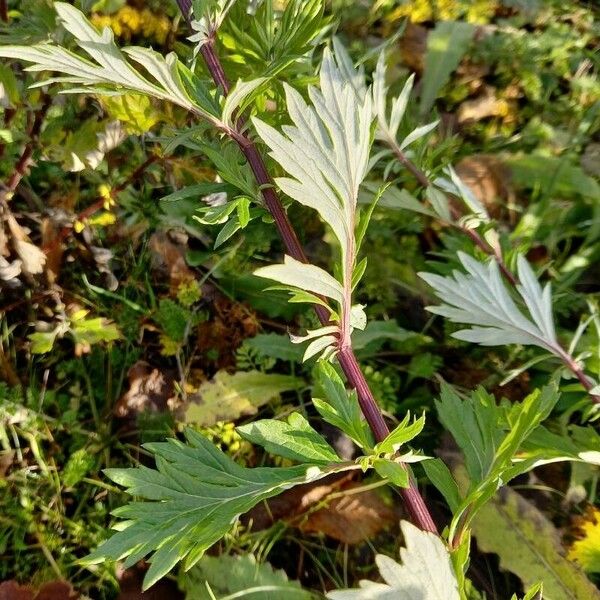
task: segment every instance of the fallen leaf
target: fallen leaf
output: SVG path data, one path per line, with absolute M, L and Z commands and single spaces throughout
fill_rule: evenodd
M 400 521 L 401 515 L 396 507 L 387 505 L 375 491 L 358 492 L 362 484 L 353 481 L 354 474 L 332 476 L 314 483 L 294 487 L 256 507 L 242 517 L 242 522 L 251 526 L 252 531 L 266 529 L 278 521 L 283 521 L 305 533 L 313 532 L 320 533 L 347 544 L 358 544 L 393 526 Z M 326 498 L 335 494 L 328 502 Z M 322 502 L 318 509 L 313 509 Z
M 208 426 L 213 425 L 219 421 L 233 421 L 242 416 L 257 414 L 258 408 L 279 397 L 282 392 L 299 389 L 305 385 L 302 379 L 287 375 L 267 374 L 256 371 L 239 371 L 232 375 L 223 370 L 218 372 L 212 380 L 202 383 L 197 393 L 189 395 L 189 403 L 185 409 L 184 419 L 186 423 Z
M 502 487 L 494 498 L 482 507 L 472 522 L 472 532 L 477 541 L 478 548 L 483 552 L 494 553 L 499 556 L 500 567 L 513 573 L 519 577 L 526 588 L 530 587 L 539 582 L 543 582 L 544 597 L 568 600 L 587 600 L 600 599 L 600 592 L 577 566 L 565 558 L 559 533 L 551 521 L 533 504 L 508 487 Z
M 114 408 L 114 414 L 120 418 L 134 417 L 139 413 L 148 411 L 155 412 L 161 412 L 172 410 L 176 401 L 176 397 L 173 376 L 153 367 L 145 361 L 138 361 L 128 371 L 129 388 L 117 402 Z
M 197 328 L 197 337 L 196 344 L 199 351 L 203 354 L 206 361 L 214 362 L 218 369 L 231 368 L 236 367 L 236 351 L 245 339 L 255 336 L 258 332 L 258 320 L 252 311 L 242 303 L 233 302 L 215 290 L 205 289 L 206 285 L 202 291 L 204 299 L 211 302 L 212 318 L 200 323 Z M 216 355 L 216 359 L 211 360 L 207 354 Z
M 1 452 L 0 453 L 0 478 L 4 478 L 12 465 L 15 455 L 15 450 L 10 450 Z
M 464 158 L 456 165 L 455 170 L 464 183 L 470 188 L 478 200 L 482 203 L 493 218 L 498 219 L 505 215 L 507 207 L 511 207 L 515 200 L 515 195 L 511 183 L 511 171 L 501 159 L 494 155 L 478 154 Z
M 20 259 L 16 259 L 10 262 L 7 261 L 4 257 L 0 256 L 0 279 L 3 281 L 8 283 L 15 279 L 21 272 L 21 268 L 22 262 Z
M 422 73 L 424 69 L 424 61 L 427 48 L 427 40 L 428 30 L 424 27 L 408 21 L 404 32 L 399 41 L 400 52 L 403 63 L 412 71 L 414 71 L 418 74 Z
M 179 590 L 176 582 L 167 578 L 163 578 L 146 591 L 142 591 L 143 578 L 148 566 L 142 561 L 135 566 L 126 570 L 118 569 L 117 574 L 119 582 L 119 594 L 116 600 L 179 600 L 184 598 L 184 594 Z
M 149 247 L 152 253 L 152 264 L 154 269 L 165 272 L 169 279 L 170 284 L 171 294 L 175 295 L 180 285 L 189 281 L 195 278 L 195 274 L 188 266 L 185 259 L 185 248 L 171 241 L 166 233 L 162 231 L 158 231 L 151 236 L 149 243 Z
M 241 522 L 245 525 L 250 527 L 252 531 L 258 531 L 269 528 L 275 523 L 282 520 L 291 520 L 304 513 L 313 505 L 340 488 L 354 477 L 353 473 L 347 474 L 336 474 L 312 483 L 296 486 L 256 506 L 247 513 L 241 517 Z
M 42 250 L 30 242 L 29 238 L 23 227 L 21 227 L 12 214 L 8 214 L 5 218 L 12 235 L 12 244 L 21 261 L 21 267 L 24 272 L 31 275 L 41 273 L 46 260 L 46 257 Z
M 388 528 L 398 521 L 398 516 L 393 508 L 387 505 L 377 493 L 371 490 L 357 493 L 361 486 L 358 482 L 351 482 L 340 491 L 343 496 L 337 496 L 327 503 L 325 507 L 309 514 L 306 520 L 302 520 L 299 525 L 299 529 L 303 532 L 313 532 L 322 533 L 345 544 L 357 544 L 365 540 L 372 538 L 381 531 Z
M 31 586 L 27 585 L 22 585 L 13 580 L 0 583 L 0 600 L 76 600 L 79 596 L 68 582 L 62 581 L 54 581 L 45 583 L 37 590 Z
M 43 219 L 41 226 L 42 247 L 46 249 L 45 275 L 50 285 L 56 282 L 60 271 L 64 251 L 64 247 L 58 239 L 59 231 L 54 222 L 51 218 L 47 217 Z
M 509 110 L 507 101 L 496 97 L 494 88 L 486 85 L 482 94 L 471 100 L 467 100 L 461 103 L 457 114 L 459 123 L 462 124 L 466 122 L 476 122 L 486 118 L 497 116 L 506 116 Z

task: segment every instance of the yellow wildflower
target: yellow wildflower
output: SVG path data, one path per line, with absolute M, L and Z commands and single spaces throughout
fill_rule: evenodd
M 578 539 L 573 543 L 569 549 L 567 557 L 568 559 L 578 563 L 584 571 L 598 573 L 600 572 L 600 509 L 594 508 L 587 511 L 586 515 L 577 520 Z

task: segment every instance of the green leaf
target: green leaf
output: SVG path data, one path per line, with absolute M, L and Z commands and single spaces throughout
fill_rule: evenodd
M 258 119 L 252 119 L 259 135 L 269 146 L 271 155 L 291 177 L 276 178 L 276 183 L 284 193 L 299 202 L 316 210 L 325 222 L 331 227 L 341 246 L 344 279 L 351 280 L 352 273 L 347 270 L 354 262 L 353 250 L 354 218 L 360 184 L 367 171 L 371 140 L 370 129 L 372 117 L 370 96 L 366 95 L 360 102 L 352 87 L 337 67 L 330 51 L 325 49 L 320 74 L 320 90 L 309 88 L 309 95 L 313 106 L 306 104 L 301 95 L 290 86 L 285 85 L 287 108 L 294 125 L 285 127 L 283 134 Z
M 58 336 L 61 331 L 61 327 L 56 327 L 54 330 L 46 332 L 35 332 L 27 336 L 31 344 L 30 351 L 33 354 L 44 354 L 51 351 Z
M 406 466 L 400 463 L 384 458 L 377 458 L 373 460 L 373 466 L 378 475 L 383 479 L 389 481 L 398 487 L 405 488 L 409 487 L 409 474 Z
M 188 429 L 185 433 L 186 443 L 172 439 L 165 442 L 146 444 L 145 448 L 154 454 L 156 461 L 156 470 L 142 466 L 130 469 L 108 469 L 105 475 L 126 489 L 127 493 L 137 497 L 136 501 L 117 509 L 114 514 L 125 520 L 118 525 L 120 530 L 84 560 L 89 565 L 109 560 L 124 560 L 125 569 L 151 554 L 150 567 L 144 578 L 145 590 L 165 575 L 182 559 L 186 568 L 193 566 L 210 546 L 226 534 L 238 517 L 260 502 L 296 485 L 318 480 L 333 473 L 359 469 L 359 465 L 346 463 L 324 468 L 308 464 L 285 468 L 245 468 L 237 464 L 200 434 Z
M 222 120 L 227 127 L 234 128 L 234 115 L 242 113 L 255 96 L 259 88 L 268 78 L 262 77 L 246 82 L 239 80 L 227 96 L 223 105 Z
M 353 348 L 358 351 L 368 348 L 375 351 L 384 344 L 386 340 L 390 340 L 402 343 L 415 338 L 427 339 L 417 333 L 406 330 L 398 325 L 395 320 L 389 320 L 387 321 L 372 321 L 368 323 L 364 331 L 354 331 L 352 335 L 353 344 Z
M 299 289 L 330 298 L 341 304 L 344 302 L 344 291 L 341 284 L 337 280 L 324 270 L 316 266 L 302 263 L 289 256 L 285 255 L 284 264 L 280 265 L 272 265 L 260 268 L 254 271 L 254 275 L 260 277 L 273 280 L 285 285 L 291 286 Z
M 424 72 L 420 102 L 420 115 L 427 115 L 432 107 L 439 91 L 449 79 L 451 73 L 455 70 L 470 44 L 475 31 L 475 26 L 465 22 L 440 21 L 436 25 L 435 29 L 428 34 Z
M 380 207 L 387 208 L 394 210 L 407 210 L 431 217 L 436 218 L 437 214 L 424 203 L 420 201 L 405 189 L 390 185 L 384 191 L 378 203 Z M 370 182 L 364 182 L 362 188 L 370 193 L 375 193 L 378 188 L 376 183 Z M 369 197 L 363 192 L 360 199 L 361 204 L 369 202 Z
M 130 93 L 116 96 L 102 96 L 100 100 L 103 106 L 111 117 L 118 120 L 125 125 L 126 130 L 130 133 L 138 135 L 142 135 L 147 133 L 161 120 L 161 116 L 157 109 L 153 107 L 149 98 L 143 95 Z
M 517 186 L 522 188 L 540 190 L 545 195 L 552 195 L 570 199 L 573 195 L 579 195 L 596 201 L 600 200 L 600 185 L 594 177 L 587 175 L 581 167 L 570 164 L 565 158 L 552 156 L 529 154 L 507 156 L 506 161 L 511 171 L 511 178 Z
M 233 216 L 235 217 L 230 218 L 219 232 L 215 239 L 214 248 L 218 248 L 229 239 L 238 231 L 242 228 L 237 215 Z
M 228 187 L 227 184 L 219 183 L 200 183 L 184 187 L 160 199 L 161 207 L 166 211 L 169 207 L 165 205 L 172 203 L 176 204 L 176 203 L 189 198 L 199 199 L 200 197 L 227 191 Z M 198 208 L 196 203 L 194 209 Z
M 316 393 L 325 399 L 313 397 L 314 406 L 325 421 L 338 428 L 345 433 L 361 448 L 366 450 L 373 447 L 373 438 L 368 426 L 362 417 L 355 390 L 347 391 L 342 380 L 334 368 L 326 362 L 319 362 L 315 371 L 315 378 L 318 385 Z
M 322 436 L 315 431 L 300 413 L 292 413 L 288 418 L 287 422 L 271 419 L 266 419 L 253 422 L 249 424 L 237 427 L 237 431 L 246 439 L 254 444 L 262 446 L 269 453 L 296 461 L 314 464 L 324 464 L 339 462 L 339 458 L 333 449 Z
M 64 486 L 68 487 L 72 487 L 84 478 L 96 465 L 96 458 L 93 453 L 90 453 L 89 448 L 80 448 L 71 454 L 61 473 L 61 480 Z
M 458 486 L 451 472 L 446 465 L 441 459 L 436 458 L 421 462 L 422 466 L 428 478 L 443 496 L 452 512 L 455 512 L 461 503 L 462 499 Z
M 71 322 L 70 332 L 75 342 L 84 346 L 96 344 L 102 342 L 111 342 L 121 338 L 121 334 L 116 324 L 104 318 L 95 318 L 91 319 L 82 319 Z
M 288 335 L 282 335 L 273 333 L 267 334 L 259 334 L 252 338 L 245 340 L 244 344 L 257 351 L 260 356 L 295 362 L 301 362 L 303 353 L 301 349 L 294 345 L 291 341 Z
M 516 304 L 502 279 L 497 262 L 492 257 L 484 264 L 459 251 L 458 256 L 468 274 L 454 271 L 452 276 L 445 277 L 430 273 L 419 273 L 420 277 L 426 281 L 444 303 L 440 306 L 429 306 L 426 310 L 445 317 L 454 322 L 472 326 L 452 334 L 455 338 L 488 346 L 514 344 L 536 345 L 560 357 L 564 354 L 557 340 L 553 321 L 551 288 L 549 283 L 542 289 L 526 259 L 521 254 L 517 257 L 519 284 L 517 290 L 529 313 L 529 319 Z
M 314 597 L 309 591 L 303 590 L 298 582 L 289 580 L 284 570 L 276 570 L 268 563 L 258 563 L 253 553 L 236 556 L 222 554 L 218 556 L 203 556 L 195 567 L 180 577 L 180 584 L 186 594 L 186 600 L 214 600 L 215 596 L 220 598 L 236 593 L 242 593 L 253 600 L 277 600 L 278 597 L 293 600 L 309 600 Z M 206 584 L 210 586 L 213 595 L 209 594 Z M 265 588 L 259 592 L 258 588 Z
M 175 54 L 171 53 L 165 58 L 152 50 L 133 46 L 120 50 L 114 42 L 114 35 L 108 27 L 100 34 L 80 10 L 69 4 L 55 1 L 54 6 L 58 14 L 60 23 L 74 36 L 78 44 L 91 59 L 81 57 L 75 53 L 60 47 L 47 43 L 30 46 L 0 46 L 0 56 L 32 63 L 26 70 L 58 72 L 62 75 L 37 83 L 37 87 L 51 83 L 66 83 L 71 86 L 68 91 L 76 93 L 84 91 L 100 94 L 122 93 L 120 88 L 174 103 L 219 126 L 220 122 L 212 106 L 198 104 L 192 101 L 179 75 L 186 69 L 179 63 Z M 144 78 L 128 58 L 145 69 L 152 79 Z
M 195 394 L 189 396 L 190 402 L 185 411 L 185 422 L 203 425 L 212 425 L 219 421 L 232 421 L 243 415 L 249 415 L 256 414 L 258 408 L 279 397 L 282 392 L 303 388 L 304 380 L 292 376 L 262 373 L 258 371 L 239 371 L 232 375 L 223 370 L 218 372 L 212 380 L 203 383 Z
M 357 255 L 360 250 L 364 236 L 369 224 L 374 210 L 379 200 L 385 192 L 390 183 L 386 183 L 380 187 L 374 195 L 372 201 L 365 210 L 361 212 L 355 236 L 356 251 Z
M 405 417 L 392 432 L 387 435 L 386 438 L 376 445 L 374 449 L 375 453 L 396 453 L 402 445 L 411 440 L 421 433 L 425 424 L 425 417 L 424 415 L 410 423 L 410 412 L 407 412 Z
M 8 66 L 0 63 L 0 107 L 5 108 L 14 107 L 20 102 L 19 86 L 13 70 Z
M 376 555 L 376 562 L 385 584 L 365 580 L 360 582 L 360 589 L 352 590 L 338 590 L 327 593 L 327 597 L 332 600 L 418 600 L 460 600 L 458 585 L 453 569 L 449 553 L 440 537 L 432 533 L 422 531 L 407 521 L 401 521 L 401 529 L 406 547 L 400 550 L 401 565 L 385 555 Z
M 556 385 L 547 386 L 530 394 L 523 402 L 514 404 L 507 421 L 503 412 L 493 397 L 480 388 L 463 402 L 449 385 L 443 384 L 441 401 L 435 401 L 440 421 L 450 431 L 465 457 L 465 465 L 471 484 L 460 505 L 455 512 L 450 529 L 451 540 L 460 518 L 467 514 L 466 525 L 481 507 L 492 497 L 498 488 L 517 475 L 525 472 L 533 467 L 535 462 L 520 461 L 517 455 L 519 449 L 538 426 L 551 412 L 559 397 Z
M 168 337 L 177 342 L 183 342 L 185 337 L 186 331 L 193 321 L 193 313 L 188 309 L 168 298 L 164 298 L 160 300 L 157 312 L 154 317 L 155 322 L 160 326 L 163 331 Z
M 517 575 L 526 588 L 542 581 L 545 598 L 567 600 L 596 600 L 600 598 L 600 593 L 575 564 L 568 561 L 564 556 L 560 533 L 546 516 L 532 504 L 508 487 L 503 487 L 497 497 L 482 507 L 472 523 L 472 532 L 481 551 L 498 554 L 500 561 L 500 567 Z

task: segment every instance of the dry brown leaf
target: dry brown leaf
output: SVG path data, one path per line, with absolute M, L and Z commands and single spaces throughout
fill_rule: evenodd
M 114 414 L 121 418 L 135 417 L 139 413 L 147 411 L 158 412 L 169 411 L 173 409 L 176 398 L 173 376 L 169 373 L 161 371 L 144 361 L 138 361 L 128 370 L 129 390 L 121 396 L 114 408 Z
M 160 580 L 148 590 L 144 592 L 142 590 L 143 577 L 147 569 L 143 562 L 127 570 L 119 570 L 117 573 L 119 581 L 120 591 L 117 600 L 178 600 L 184 598 L 184 593 L 179 590 L 176 582 L 171 579 L 164 578 Z
M 268 527 L 277 521 L 282 520 L 306 533 L 311 532 L 322 533 L 332 538 L 347 544 L 357 544 L 396 524 L 401 516 L 394 507 L 388 506 L 375 491 L 370 490 L 358 492 L 362 484 L 352 481 L 353 474 L 331 477 L 312 484 L 297 486 L 258 506 L 242 518 L 243 522 L 252 524 L 252 530 L 260 530 Z M 319 503 L 323 503 L 323 507 L 314 510 Z M 330 501 L 326 499 L 334 494 Z
M 37 590 L 28 585 L 22 585 L 12 580 L 0 583 L 0 600 L 76 600 L 79 596 L 68 582 L 62 581 L 54 581 L 45 583 Z
M 428 30 L 424 27 L 408 22 L 404 32 L 399 42 L 400 52 L 402 60 L 411 70 L 419 74 L 423 73 L 424 67 L 424 60 L 427 49 L 427 40 Z
M 149 246 L 152 253 L 152 260 L 153 268 L 165 272 L 169 279 L 172 296 L 175 295 L 180 285 L 189 281 L 195 279 L 195 275 L 186 263 L 184 253 L 185 248 L 171 241 L 166 233 L 161 231 L 157 231 L 150 238 Z
M 268 528 L 276 522 L 282 520 L 290 520 L 305 512 L 309 507 L 340 488 L 354 477 L 353 473 L 331 475 L 317 482 L 296 486 L 256 506 L 240 519 L 246 525 L 251 524 L 252 531 L 258 531 Z
M 12 235 L 12 244 L 17 254 L 22 262 L 21 267 L 24 272 L 31 275 L 41 273 L 43 269 L 46 260 L 46 256 L 42 250 L 30 242 L 26 232 L 18 223 L 12 214 L 8 214 L 5 218 Z
M 508 104 L 506 100 L 497 98 L 494 87 L 486 86 L 482 94 L 474 99 L 463 101 L 458 110 L 457 117 L 460 124 L 467 122 L 475 122 L 489 117 L 498 116 L 505 116 L 508 112 Z
M 254 313 L 244 305 L 230 300 L 224 296 L 214 293 L 212 302 L 213 318 L 198 325 L 197 332 L 197 347 L 203 353 L 210 350 L 212 355 L 216 353 L 217 358 L 214 362 L 218 369 L 235 367 L 236 361 L 236 351 L 246 338 L 253 337 L 258 333 L 258 321 Z M 203 298 L 210 298 L 210 290 L 206 294 L 203 288 Z
M 373 490 L 357 493 L 357 491 L 361 486 L 357 483 L 349 483 L 340 493 L 344 494 L 333 499 L 323 508 L 309 514 L 307 519 L 300 522 L 299 529 L 304 532 L 313 532 L 322 533 L 332 538 L 347 544 L 356 544 L 373 537 L 381 531 L 391 526 L 398 521 L 398 516 L 392 508 L 385 504 L 379 495 Z
M 51 218 L 48 217 L 43 219 L 41 226 L 42 243 L 42 247 L 47 249 L 46 256 L 45 270 L 47 279 L 49 284 L 55 283 L 59 275 L 64 249 L 64 247 L 57 239 L 59 235 L 59 231 Z
M 506 207 L 510 207 L 514 201 L 514 194 L 511 182 L 511 170 L 495 155 L 478 154 L 463 159 L 456 165 L 455 170 L 464 183 L 468 185 L 478 199 L 486 208 L 492 217 L 497 219 L 502 217 Z

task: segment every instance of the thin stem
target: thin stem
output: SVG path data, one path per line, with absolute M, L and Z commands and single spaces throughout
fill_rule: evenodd
M 505 263 L 499 250 L 495 249 L 487 242 L 475 231 L 457 224 L 452 224 L 466 235 L 485 253 L 494 257 L 503 275 L 513 286 L 517 284 L 517 280 Z M 428 176 L 411 161 L 392 138 L 386 137 L 385 141 L 393 152 L 400 163 L 407 168 L 407 169 L 424 188 L 429 187 L 432 183 Z M 452 216 L 460 216 L 457 214 Z
M 40 108 L 35 113 L 34 120 L 29 132 L 29 139 L 24 148 L 17 162 L 11 175 L 4 185 L 4 195 L 7 200 L 12 196 L 22 179 L 25 175 L 30 164 L 35 147 L 37 144 L 43 122 L 52 100 L 49 95 L 44 94 Z
M 600 404 L 600 395 L 592 394 L 591 391 L 595 386 L 592 380 L 586 375 L 573 357 L 561 347 L 557 345 L 556 352 L 560 357 L 566 366 L 576 377 L 587 392 L 594 403 Z
M 287 253 L 298 261 L 308 262 L 304 251 L 275 190 L 263 159 L 255 145 L 245 132 L 239 126 L 237 130 L 230 132 L 231 137 L 236 141 L 247 160 L 257 182 L 261 187 L 263 197 L 267 208 L 273 217 Z M 384 439 L 390 431 L 361 371 L 351 347 L 346 347 L 341 350 L 338 356 L 339 363 L 350 385 L 356 389 L 360 405 L 366 420 L 378 441 Z M 419 492 L 412 475 L 409 479 L 409 488 L 400 490 L 412 520 L 417 526 L 426 531 L 437 532 L 436 526 Z M 201 47 L 201 52 L 215 84 L 221 87 L 225 95 L 229 89 L 228 82 L 219 59 L 214 50 L 214 40 L 210 39 Z M 329 323 L 329 311 L 323 306 L 315 305 L 315 311 L 322 324 Z M 177 0 L 180 7 L 187 5 L 187 0 Z M 184 15 L 190 15 L 188 10 Z

